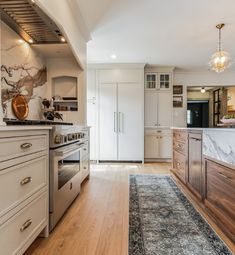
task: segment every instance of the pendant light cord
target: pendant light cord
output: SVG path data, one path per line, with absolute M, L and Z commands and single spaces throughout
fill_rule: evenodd
M 219 30 L 219 52 L 221 52 L 221 27 Z

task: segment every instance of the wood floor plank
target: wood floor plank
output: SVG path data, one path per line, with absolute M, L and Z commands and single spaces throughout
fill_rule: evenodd
M 38 238 L 27 251 L 25 255 L 128 255 L 128 248 L 129 196 L 129 185 L 128 187 L 129 174 L 169 174 L 170 163 L 149 163 L 145 164 L 108 164 L 92 165 L 91 178 L 82 185 L 82 192 L 69 209 L 66 214 L 47 239 Z

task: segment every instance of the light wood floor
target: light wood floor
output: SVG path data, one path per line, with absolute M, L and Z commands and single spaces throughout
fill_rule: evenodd
M 117 255 L 128 255 L 128 202 L 129 198 L 128 181 L 128 175 L 132 173 L 140 173 L 153 174 L 158 173 L 162 174 L 169 173 L 170 164 L 166 163 L 156 163 L 154 164 L 121 164 L 107 165 L 103 164 L 97 165 L 92 165 L 91 174 L 90 179 L 83 184 L 81 194 L 76 200 L 54 230 L 47 239 L 39 238 L 36 240 L 26 253 L 26 255 Z

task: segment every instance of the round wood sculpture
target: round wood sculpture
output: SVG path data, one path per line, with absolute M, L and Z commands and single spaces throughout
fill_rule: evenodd
M 15 115 L 19 120 L 23 120 L 28 116 L 29 110 L 28 104 L 24 96 L 19 94 L 12 99 L 12 108 Z

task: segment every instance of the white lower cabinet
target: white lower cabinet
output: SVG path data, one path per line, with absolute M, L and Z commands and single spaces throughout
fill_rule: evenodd
M 151 129 L 145 131 L 145 160 L 159 160 L 170 159 L 172 156 L 172 135 L 171 130 L 163 130 Z
M 49 144 L 48 140 L 49 130 L 11 131 L 0 131 L 0 144 L 4 144 L 9 139 L 8 148 L 12 147 L 12 149 L 6 151 L 5 147 L 0 146 L 0 194 L 1 192 L 0 201 L 0 254 L 9 255 L 19 255 L 23 254 L 41 232 L 48 237 L 49 203 L 49 169 L 48 156 Z
M 8 220 L 2 225 L 0 227 L 0 240 L 1 254 L 8 255 L 18 254 L 22 254 L 29 245 L 40 233 L 43 225 L 47 224 L 48 204 L 48 198 L 47 193 L 43 193 L 42 195 L 38 197 L 26 206 L 15 215 Z

